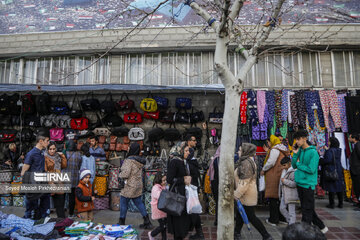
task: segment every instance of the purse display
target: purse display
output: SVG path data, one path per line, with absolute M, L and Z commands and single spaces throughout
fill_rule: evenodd
M 69 110 L 69 108 L 67 102 L 66 103 L 62 94 L 57 97 L 56 101 L 52 101 L 50 105 L 50 112 L 59 115 L 64 115 L 68 114 Z M 58 99 L 61 97 L 61 100 Z
M 88 93 L 86 96 L 88 97 L 84 100 L 81 100 L 80 102 L 81 106 L 84 111 L 95 111 L 100 109 L 100 103 L 98 99 L 94 98 L 93 92 L 90 93 L 92 94 Z M 91 94 L 91 98 L 89 98 L 90 96 Z
M 119 111 L 129 110 L 133 109 L 134 105 L 134 101 L 129 99 L 127 94 L 125 93 L 124 92 L 121 96 L 120 100 L 116 103 L 116 109 Z
M 140 104 L 140 108 L 144 111 L 149 112 L 153 112 L 157 111 L 158 108 L 157 103 L 154 98 L 151 98 L 151 94 L 149 93 L 147 97 L 147 98 L 142 99 L 141 103 Z
M 155 96 L 153 97 L 156 102 L 159 109 L 167 109 L 168 107 L 168 98 L 166 98 L 158 96 Z
M 217 113 L 216 108 L 216 106 L 213 111 L 214 112 L 209 113 L 209 123 L 217 123 L 221 124 L 223 120 L 223 112 L 218 111 Z
M 133 141 L 144 140 L 145 136 L 145 133 L 143 129 L 142 128 L 134 127 L 135 128 L 131 128 L 128 134 L 128 138 Z
M 191 109 L 192 107 L 192 99 L 190 98 L 176 98 L 175 104 L 176 106 L 176 108 L 181 109 Z
M 142 116 L 140 113 L 139 114 L 135 108 L 135 112 L 125 113 L 124 116 L 124 122 L 127 123 L 132 123 L 136 124 L 144 122 L 143 121 Z

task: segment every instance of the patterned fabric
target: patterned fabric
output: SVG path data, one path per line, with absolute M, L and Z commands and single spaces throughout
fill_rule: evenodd
M 256 99 L 256 95 L 254 91 L 250 90 L 247 95 L 248 97 L 248 107 L 250 122 L 253 123 L 257 123 L 258 121 L 257 103 Z
M 289 90 L 283 90 L 282 93 L 282 100 L 281 117 L 281 121 L 287 121 L 288 119 L 288 113 L 289 113 L 288 109 L 289 105 L 288 107 L 289 98 L 288 96 Z
M 320 98 L 324 115 L 325 125 L 330 131 L 329 119 L 329 115 L 331 114 L 333 121 L 334 119 L 335 128 L 341 128 L 341 123 L 340 113 L 337 95 L 335 90 L 321 90 L 323 91 L 319 91 Z
M 4 219 L 0 221 L 2 228 L 8 228 L 21 226 L 22 229 L 30 233 L 31 233 L 34 225 L 34 221 L 33 220 L 21 218 L 13 214 L 10 214 L 7 219 Z
M 296 132 L 299 128 L 299 126 L 298 111 L 297 106 L 295 92 L 294 94 L 290 96 L 290 105 L 291 111 L 289 115 L 291 115 L 293 127 Z
M 79 172 L 82 161 L 82 158 L 80 152 L 74 152 L 68 151 L 70 152 L 66 152 L 67 164 L 67 168 L 63 171 L 68 172 L 70 172 L 71 176 L 71 187 L 74 188 L 78 185 L 79 181 Z
M 316 109 L 314 112 L 315 120 L 315 124 L 313 129 L 310 128 L 307 118 L 306 121 L 306 128 L 309 134 L 308 140 L 313 144 L 315 145 L 318 152 L 320 156 L 323 156 L 325 152 L 325 148 L 327 141 L 326 142 L 326 137 L 325 130 L 320 127 L 318 117 Z
M 45 235 L 47 235 L 53 231 L 56 223 L 54 222 L 49 223 L 36 225 L 33 226 L 33 231 L 40 234 Z
M 18 207 L 23 207 L 24 205 L 24 196 L 20 195 L 17 195 L 13 196 L 13 206 Z
M 280 128 L 282 125 L 282 120 L 281 122 L 282 116 L 282 92 L 281 90 L 277 90 L 276 92 L 275 90 L 275 114 L 276 120 L 275 118 L 277 128 Z
M 256 124 L 252 126 L 252 139 L 255 140 L 265 140 L 267 139 L 267 135 L 269 118 L 268 110 L 267 106 L 265 107 L 264 118 L 263 123 Z
M 289 91 L 287 91 L 287 104 L 288 108 L 287 113 L 288 119 L 287 119 L 290 124 L 292 123 L 291 106 L 290 99 L 292 95 L 293 97 L 294 93 L 295 92 Z
M 297 114 L 299 121 L 299 127 L 303 128 L 304 130 L 306 127 L 306 106 L 305 102 L 304 91 L 302 90 L 298 91 L 295 92 L 295 93 L 297 108 Z
M 340 112 L 341 120 L 342 125 L 341 126 L 342 132 L 348 132 L 347 119 L 346 115 L 346 111 L 345 98 L 346 94 L 339 94 L 337 95 L 338 99 L 338 104 Z
M 349 200 L 351 198 L 352 184 L 351 176 L 350 171 L 351 170 L 343 170 L 344 173 L 344 177 L 346 189 L 346 196 Z
M 149 192 L 145 192 L 143 195 L 143 201 L 146 208 L 147 213 L 150 214 L 151 214 L 151 193 Z
M 214 195 L 209 194 L 208 196 L 209 204 L 209 210 L 208 208 L 209 214 L 214 216 L 216 213 L 216 205 L 215 200 L 213 196 Z
M 264 121 L 264 117 L 266 105 L 266 95 L 265 91 L 260 90 L 258 91 L 257 92 L 257 107 L 259 123 L 263 123 Z
M 97 176 L 95 177 L 94 186 L 94 190 L 96 190 L 98 191 L 97 195 L 102 196 L 104 196 L 106 194 L 107 188 L 107 177 L 103 176 Z
M 304 93 L 306 104 L 306 109 L 308 117 L 309 124 L 310 128 L 313 128 L 315 123 L 314 110 L 316 110 L 312 107 L 316 106 L 320 125 L 322 127 L 324 127 L 324 120 L 323 111 L 318 91 L 306 91 Z
M 243 91 L 241 95 L 240 102 L 240 116 L 241 124 L 246 124 L 247 120 L 247 92 Z
M 269 122 L 268 125 L 271 126 L 272 126 L 273 122 L 273 118 L 275 113 L 275 95 L 274 91 L 267 91 L 266 94 L 266 103 L 268 107 L 269 118 Z
M 109 173 L 109 179 L 108 188 L 111 189 L 115 189 L 119 188 L 119 176 L 120 168 L 118 167 L 112 167 L 114 168 L 110 168 Z
M 107 196 L 103 197 L 96 197 L 94 201 L 94 209 L 97 210 L 109 209 L 109 197 Z
M 157 173 L 157 171 L 146 171 L 145 174 L 145 178 L 144 185 L 145 191 L 150 192 L 151 192 L 153 185 L 153 181 L 155 177 L 155 176 Z

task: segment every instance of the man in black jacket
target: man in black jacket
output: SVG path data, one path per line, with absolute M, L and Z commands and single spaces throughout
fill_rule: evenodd
M 192 181 L 191 179 L 191 184 L 199 188 L 200 178 L 200 166 L 196 158 L 194 158 L 195 153 L 195 149 L 197 142 L 196 137 L 192 135 L 187 135 L 185 138 L 186 143 L 189 148 L 190 153 L 187 159 L 186 160 L 188 164 Z M 196 234 L 190 236 L 189 239 L 204 239 L 204 237 L 201 224 L 201 219 L 199 214 L 190 214 L 191 218 L 192 226 L 195 227 L 196 233 Z
M 5 150 L 4 154 L 4 158 L 1 160 L 0 161 L 1 166 L 5 168 L 6 169 L 12 169 L 17 170 L 18 168 L 18 162 L 20 157 L 22 161 L 24 159 L 24 155 L 22 154 L 21 156 L 17 151 L 17 147 L 15 143 L 10 143 L 8 147 L 9 148 Z
M 360 141 L 359 143 L 360 138 L 359 134 L 350 134 L 349 137 L 349 142 L 353 144 L 353 150 L 350 157 L 350 171 L 352 180 L 353 188 L 357 200 L 359 200 L 360 192 Z M 360 211 L 360 203 L 358 203 L 356 208 L 353 210 L 357 211 Z

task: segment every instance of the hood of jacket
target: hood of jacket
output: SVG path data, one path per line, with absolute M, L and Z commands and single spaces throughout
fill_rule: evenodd
M 135 163 L 141 167 L 146 164 L 146 159 L 140 156 L 130 156 L 126 159 L 130 159 L 134 160 Z

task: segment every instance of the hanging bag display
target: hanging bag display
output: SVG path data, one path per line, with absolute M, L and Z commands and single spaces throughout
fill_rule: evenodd
M 29 142 L 33 141 L 35 136 L 33 132 L 30 128 L 22 128 L 20 132 L 19 131 L 21 141 L 28 142 Z
M 109 163 L 104 161 L 97 161 L 96 164 L 96 175 L 99 176 L 103 176 L 108 175 L 109 171 L 109 167 L 110 167 Z
M 81 103 L 80 105 L 76 92 L 73 100 L 72 103 L 72 104 L 69 115 L 70 115 L 71 118 L 81 118 L 83 115 L 83 111 L 81 107 Z M 77 108 L 75 108 L 75 105 L 77 105 Z
M 57 98 L 56 101 L 52 101 L 50 105 L 50 112 L 59 115 L 67 115 L 69 111 L 69 108 L 67 102 L 65 102 L 64 97 L 61 93 Z M 60 98 L 61 96 L 61 100 Z
M 102 122 L 103 122 L 105 126 L 110 127 L 110 128 L 113 127 L 121 126 L 123 123 L 123 119 L 116 114 L 118 113 L 113 113 L 115 114 L 108 115 L 103 118 Z
M 40 117 L 39 117 L 35 115 L 27 115 L 24 120 L 25 125 L 29 126 L 30 127 L 40 127 L 41 125 L 41 121 Z
M 171 128 L 172 124 L 170 124 L 169 128 L 164 131 L 164 139 L 167 141 L 173 142 L 181 139 L 181 134 L 179 130 L 177 128 L 176 130 L 175 123 L 173 129 L 172 126 Z
M 21 105 L 19 105 L 20 95 L 16 93 L 12 94 L 14 95 L 9 96 L 8 100 L 9 102 L 8 104 L 9 108 L 9 114 L 14 115 L 20 115 L 21 111 Z
M 64 135 L 66 140 L 74 140 L 76 136 L 77 135 L 76 130 L 72 129 L 67 129 L 65 130 L 64 131 Z
M 17 134 L 17 131 L 13 129 L 4 129 L 0 130 L 0 142 L 3 143 L 15 142 Z
M 54 116 L 53 121 L 57 127 L 64 128 L 68 128 L 72 127 L 70 125 L 71 119 L 69 115 L 63 115 L 59 116 Z
M 204 121 L 204 115 L 203 111 L 194 111 L 194 109 L 193 107 L 190 115 L 190 123 L 194 124 L 200 122 Z
M 45 92 L 40 95 L 36 96 L 35 102 L 36 108 L 37 113 L 41 115 L 46 115 L 50 114 L 50 109 L 51 99 L 50 95 L 46 92 Z
M 53 128 L 49 130 L 50 134 L 50 140 L 53 141 L 63 141 L 64 139 L 64 129 L 60 128 Z
M 105 100 L 100 104 L 100 112 L 104 114 L 112 114 L 114 113 L 116 109 L 115 108 L 115 104 L 112 98 L 112 95 L 110 91 L 106 96 Z
M 190 98 L 176 98 L 175 104 L 176 106 L 176 108 L 181 109 L 191 109 L 192 107 L 192 99 Z
M 119 178 L 120 168 L 118 167 L 111 167 L 109 170 L 109 177 L 108 188 L 111 189 L 118 189 L 119 187 Z
M 141 114 L 137 112 L 136 107 L 134 112 L 126 113 L 124 115 L 124 122 L 127 123 L 131 123 L 135 124 L 142 123 L 143 121 L 142 116 Z
M 9 112 L 9 96 L 6 94 L 2 94 L 0 97 L 0 114 L 8 114 Z
M 86 117 L 83 117 L 79 118 L 75 118 L 71 119 L 70 126 L 72 129 L 77 130 L 83 130 L 88 129 L 88 119 Z
M 151 93 L 149 93 L 147 97 L 143 99 L 142 100 L 140 104 L 140 108 L 144 111 L 149 112 L 156 112 L 158 108 L 157 105 L 156 100 L 151 97 Z
M 110 136 L 110 143 L 109 150 L 111 151 L 115 151 L 117 142 L 117 138 L 119 137 L 116 136 Z
M 135 128 L 131 128 L 128 134 L 128 138 L 132 141 L 135 141 L 144 140 L 145 136 L 145 134 L 143 129 L 138 127 L 133 127 Z
M 100 135 L 106 136 L 110 136 L 111 132 L 108 128 L 95 128 L 93 131 L 94 134 L 98 136 L 102 136 Z
M 168 107 L 168 98 L 166 98 L 158 96 L 155 96 L 153 97 L 156 102 L 159 109 L 167 109 Z
M 170 215 L 177 216 L 181 216 L 182 213 L 185 207 L 186 201 L 186 197 L 176 192 L 172 192 L 176 184 L 176 180 L 174 180 L 174 182 L 172 186 L 169 191 L 165 189 L 165 190 L 161 191 L 158 201 L 157 205 L 158 209 Z
M 34 114 L 35 112 L 35 103 L 33 97 L 34 96 L 30 93 L 27 93 L 21 97 L 22 107 L 22 113 L 27 114 Z
M 96 111 L 100 109 L 100 103 L 98 99 L 94 98 L 93 92 L 87 94 L 87 98 L 83 100 L 80 101 L 81 106 L 84 111 Z M 88 97 L 92 96 L 91 97 L 91 98 Z
M 111 129 L 111 134 L 119 137 L 128 136 L 128 134 L 130 129 L 124 126 L 119 126 L 121 127 L 116 127 Z
M 209 113 L 209 123 L 217 123 L 221 124 L 223 120 L 223 112 L 218 111 L 217 113 L 216 108 L 216 106 L 213 111 L 214 112 Z
M 174 117 L 175 113 L 170 110 L 166 111 L 160 111 L 159 116 L 159 121 L 163 123 L 174 123 Z
M 124 92 L 121 96 L 120 100 L 116 103 L 116 109 L 119 111 L 129 110 L 133 109 L 134 105 L 134 101 L 129 99 L 127 94 L 125 93 Z
M 163 129 L 156 126 L 157 127 L 153 127 L 156 125 L 154 124 L 152 129 L 148 132 L 148 140 L 151 142 L 155 142 L 161 140 L 163 137 L 164 139 L 164 134 L 165 134 Z
M 185 111 L 187 110 L 181 109 L 179 110 L 177 110 L 179 111 L 175 113 L 175 122 L 180 123 L 190 123 L 190 115 Z

